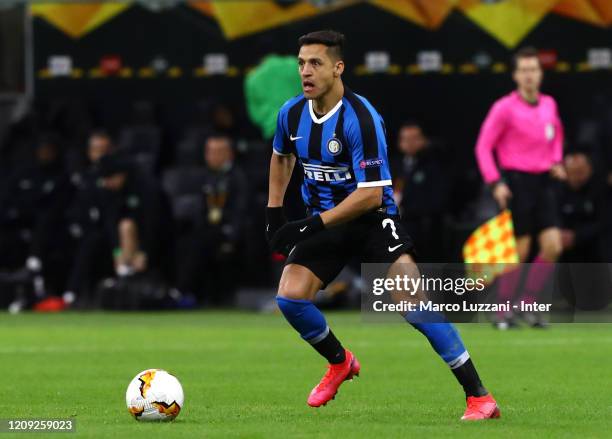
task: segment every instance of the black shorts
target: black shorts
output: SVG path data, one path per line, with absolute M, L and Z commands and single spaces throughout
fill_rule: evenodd
M 347 223 L 327 229 L 314 235 L 305 241 L 299 242 L 289 255 L 285 265 L 292 264 L 302 265 L 312 271 L 323 283 L 323 288 L 334 279 L 351 259 L 359 256 L 361 263 L 394 263 L 403 253 L 414 254 L 414 246 L 412 240 L 401 224 L 399 215 L 390 215 L 378 212 L 372 212 Z
M 532 174 L 518 171 L 503 171 L 504 179 L 512 192 L 512 197 L 510 201 L 515 233 L 516 236 L 533 235 L 547 228 L 560 226 L 555 183 L 549 173 Z

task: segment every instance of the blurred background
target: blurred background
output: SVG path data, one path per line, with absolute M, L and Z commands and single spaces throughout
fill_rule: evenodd
M 6 0 L 0 7 L 0 305 L 11 310 L 128 309 L 222 307 L 265 308 L 273 295 L 284 259 L 269 252 L 264 234 L 264 210 L 267 200 L 267 173 L 276 114 L 283 101 L 301 92 L 296 62 L 297 38 L 310 31 L 329 28 L 343 32 L 347 39 L 344 84 L 369 99 L 385 119 L 396 194 L 405 222 L 426 262 L 460 262 L 463 242 L 478 225 L 498 212 L 475 165 L 474 148 L 481 123 L 493 102 L 514 89 L 511 73 L 511 55 L 522 46 L 536 46 L 546 73 L 542 91 L 556 98 L 566 133 L 565 154 L 572 157 L 569 181 L 559 184 L 559 210 L 564 227 L 582 238 L 564 250 L 563 262 L 612 262 L 612 216 L 608 208 L 612 199 L 612 2 L 605 0 L 273 0 L 237 1 L 170 1 L 26 3 Z M 358 267 L 349 267 L 320 299 L 331 306 L 351 306 L 358 302 Z M 290 219 L 305 215 L 298 195 L 301 173 L 295 171 L 285 208 Z

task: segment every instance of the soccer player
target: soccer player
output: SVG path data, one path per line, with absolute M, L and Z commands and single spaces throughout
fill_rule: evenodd
M 501 209 L 511 208 L 520 262 L 526 262 L 530 252 L 533 236 L 537 235 L 540 252 L 534 259 L 527 275 L 524 293 L 520 299 L 526 302 L 533 302 L 545 284 L 562 250 L 562 242 L 553 179 L 566 180 L 566 173 L 562 163 L 563 153 L 563 131 L 555 100 L 539 91 L 543 74 L 537 51 L 532 48 L 525 48 L 515 53 L 513 77 L 518 89 L 494 103 L 482 126 L 476 147 L 476 158 L 485 183 L 491 188 L 493 196 Z M 511 300 L 517 289 L 521 271 L 517 269 L 500 278 L 499 293 L 500 302 Z M 496 325 L 500 330 L 515 326 L 513 316 L 498 316 Z M 532 327 L 544 327 L 543 321 L 537 315 L 525 315 Z M 501 173 L 494 160 L 494 150 Z
M 359 374 L 360 364 L 352 352 L 344 348 L 327 324 L 324 316 L 312 302 L 316 293 L 334 279 L 353 255 L 359 255 L 362 261 L 392 264 L 389 272 L 405 273 L 407 264 L 413 264 L 411 239 L 402 228 L 393 198 L 383 120 L 370 103 L 344 86 L 341 77 L 344 70 L 343 54 L 344 36 L 334 31 L 318 31 L 302 36 L 299 40 L 298 62 L 303 92 L 285 103 L 279 112 L 270 166 L 269 193 L 266 230 L 272 249 L 288 255 L 278 288 L 277 303 L 284 316 L 305 341 L 329 362 L 327 372 L 308 397 L 307 403 L 313 407 L 322 406 L 334 398 L 341 383 Z M 403 317 L 427 337 L 433 348 L 449 366 L 466 393 L 467 408 L 462 419 L 471 420 L 499 417 L 499 410 L 495 401 L 484 387 L 456 329 L 439 314 L 410 312 Z M 308 212 L 307 218 L 287 223 L 282 212 L 284 195 L 297 159 L 305 172 L 301 193 Z

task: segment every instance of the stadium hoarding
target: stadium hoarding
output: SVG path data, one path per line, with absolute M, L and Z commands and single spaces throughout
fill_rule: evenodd
M 196 11 L 216 21 L 227 39 L 239 38 L 314 17 L 359 4 L 365 3 L 428 30 L 434 30 L 441 26 L 450 14 L 455 10 L 463 14 L 472 22 L 508 48 L 515 48 L 531 30 L 535 27 L 549 14 L 554 14 L 600 27 L 609 26 L 612 22 L 612 4 L 605 0 L 532 0 L 528 2 L 520 0 L 511 0 L 490 2 L 442 0 L 426 2 L 417 0 L 392 1 L 388 0 L 276 0 L 206 1 L 159 1 L 150 6 L 145 1 L 105 2 L 37 2 L 31 5 L 31 13 L 43 19 L 73 38 L 80 38 L 104 24 L 133 6 L 149 7 L 152 11 L 165 10 L 183 2 Z

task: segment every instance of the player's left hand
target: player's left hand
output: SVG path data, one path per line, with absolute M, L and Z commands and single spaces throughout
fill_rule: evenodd
M 318 214 L 302 220 L 289 222 L 282 226 L 274 235 L 270 243 L 272 249 L 280 253 L 287 254 L 296 244 L 321 231 L 325 228 L 321 218 Z

